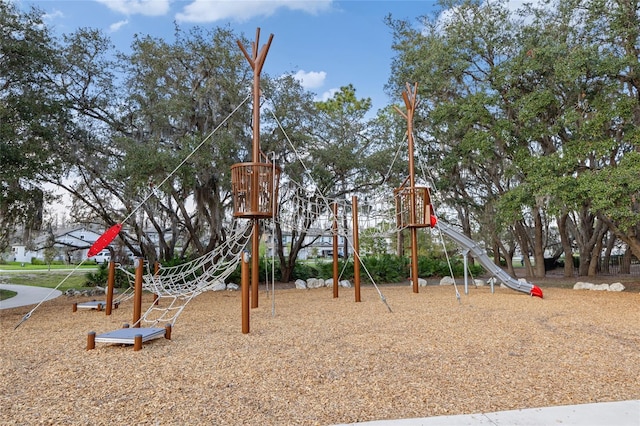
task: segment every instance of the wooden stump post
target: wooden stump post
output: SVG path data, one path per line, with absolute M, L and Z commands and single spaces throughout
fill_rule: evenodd
M 96 333 L 93 331 L 92 331 L 88 333 L 87 340 L 87 345 L 86 350 L 91 350 L 95 349 L 95 341 Z

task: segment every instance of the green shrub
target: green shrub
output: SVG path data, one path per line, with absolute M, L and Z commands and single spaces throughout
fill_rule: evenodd
M 108 263 L 103 263 L 98 265 L 98 268 L 96 272 L 87 272 L 85 276 L 86 278 L 85 287 L 93 287 L 97 286 L 106 287 L 108 279 Z M 129 288 L 129 283 L 127 275 L 122 271 L 116 268 L 115 273 L 115 277 L 114 288 Z
M 192 259 L 185 257 L 177 257 L 177 256 L 168 261 L 162 261 L 161 263 L 163 267 L 171 267 L 180 265 L 192 260 Z
M 266 278 L 271 282 L 272 276 L 272 259 L 263 257 L 259 261 L 259 281 L 265 281 Z M 239 285 L 241 282 L 241 264 L 238 264 L 235 270 L 229 276 L 226 280 L 227 283 L 236 283 Z M 275 264 L 275 271 L 273 271 L 275 281 L 279 281 L 281 278 L 281 273 L 278 261 L 276 259 Z M 251 260 L 248 261 L 251 263 Z
M 446 258 L 434 258 L 419 256 L 418 260 L 419 270 L 419 276 L 422 278 L 450 276 L 452 270 L 455 277 L 464 276 L 464 261 L 458 257 L 450 258 L 451 268 L 449 267 L 449 263 Z M 481 265 L 473 263 L 468 265 L 470 275 L 477 276 L 483 274 L 484 270 Z
M 365 283 L 371 283 L 370 275 L 376 283 L 397 283 L 408 279 L 410 275 L 410 258 L 389 254 L 362 256 L 361 280 Z M 328 279 L 333 277 L 333 262 L 324 258 L 312 261 L 297 261 L 294 267 L 291 278 L 293 280 L 301 279 L 306 281 L 310 278 Z M 418 263 L 419 277 L 424 278 L 450 276 L 451 274 L 446 258 L 438 257 L 418 256 Z M 275 281 L 281 281 L 281 272 L 278 259 L 272 265 L 272 259 L 262 257 L 259 262 L 259 281 L 272 281 L 272 266 L 275 269 L 273 273 Z M 341 279 L 353 280 L 354 274 L 354 261 L 352 257 L 348 259 L 338 259 L 338 271 Z M 461 258 L 453 258 L 450 265 L 455 277 L 461 277 L 464 273 L 464 265 Z M 241 267 L 239 263 L 236 269 L 225 281 L 240 284 L 241 280 Z M 479 276 L 484 272 L 483 268 L 477 264 L 469 265 L 470 275 Z M 185 262 L 175 261 L 172 264 L 179 264 Z M 106 283 L 106 273 L 104 280 Z
M 401 256 L 386 254 L 379 255 L 362 257 L 362 263 L 371 276 L 372 279 L 377 283 L 394 283 L 406 280 L 409 275 L 409 266 L 408 259 Z M 365 274 L 364 282 L 370 282 L 369 276 Z
M 272 262 L 272 258 L 266 258 L 262 257 L 259 262 L 259 280 L 263 281 L 267 280 L 271 282 L 272 278 L 276 281 L 280 281 L 281 277 L 281 273 L 278 261 Z
M 302 279 L 306 281 L 310 278 L 318 278 L 326 272 L 322 272 L 324 269 L 324 263 L 310 263 L 299 261 L 295 264 L 292 276 L 292 280 Z M 279 275 L 280 270 L 279 265 L 276 264 L 276 271 Z

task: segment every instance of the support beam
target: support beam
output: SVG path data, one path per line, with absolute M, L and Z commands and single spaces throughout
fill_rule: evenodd
M 242 333 L 245 334 L 249 333 L 250 329 L 250 321 L 249 298 L 249 280 L 248 255 L 247 251 L 240 254 L 241 258 L 241 289 L 242 329 Z
M 407 120 L 407 128 L 409 167 L 409 195 L 410 199 L 409 206 L 409 221 L 411 244 L 411 278 L 413 285 L 413 293 L 419 293 L 418 272 L 417 224 L 416 205 L 415 175 L 414 152 L 413 125 L 414 114 L 417 106 L 417 83 L 415 83 L 413 89 L 407 82 L 406 89 L 402 94 L 407 111 L 404 113 L 397 107 L 394 108 Z
M 332 203 L 333 219 L 332 229 L 333 265 L 333 298 L 339 298 L 338 281 L 339 276 L 338 259 L 338 216 L 337 218 L 338 207 L 337 202 Z
M 361 261 L 359 247 L 359 232 L 358 209 L 358 202 L 357 196 L 352 196 L 352 211 L 353 233 L 354 259 L 354 276 L 355 298 L 355 302 L 361 302 L 360 276 L 360 263 Z
M 115 282 L 115 261 L 110 261 L 108 267 L 107 291 L 106 298 L 106 315 L 111 315 L 112 312 L 113 298 Z
M 260 157 L 260 75 L 269 49 L 273 38 L 273 34 L 271 34 L 266 44 L 258 51 L 260 32 L 260 28 L 257 28 L 255 41 L 252 45 L 252 50 L 251 55 L 238 40 L 238 45 L 253 70 L 253 87 L 252 91 L 253 101 L 253 116 L 252 159 L 253 163 L 260 163 Z M 259 222 L 257 216 L 253 225 L 251 282 L 252 290 L 251 307 L 256 309 L 259 305 L 258 297 L 259 295 L 258 287 L 259 277 Z M 250 198 L 249 202 L 251 207 L 250 211 L 259 212 L 259 177 L 257 173 L 253 173 L 251 177 L 252 181 L 251 184 L 252 192 L 248 194 Z
M 134 328 L 139 328 L 140 326 L 139 322 L 141 318 L 142 304 L 142 289 L 144 258 L 137 258 L 136 261 L 137 262 L 135 272 L 134 297 L 134 309 L 133 318 Z

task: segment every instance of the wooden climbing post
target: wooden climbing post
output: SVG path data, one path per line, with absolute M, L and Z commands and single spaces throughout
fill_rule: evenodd
M 353 233 L 354 257 L 354 276 L 355 298 L 355 302 L 361 302 L 360 279 L 360 266 L 359 237 L 358 206 L 357 197 L 352 195 L 352 211 Z
M 110 261 L 108 267 L 107 291 L 106 298 L 106 315 L 111 315 L 112 312 L 113 298 L 115 282 L 115 261 Z
M 134 337 L 134 346 L 133 350 L 136 351 L 138 351 L 142 349 L 142 342 L 143 338 L 142 334 L 136 334 Z
M 260 75 L 269 49 L 273 38 L 273 34 L 271 34 L 266 44 L 258 51 L 260 32 L 260 28 L 257 28 L 255 41 L 252 45 L 252 52 L 250 55 L 238 40 L 238 45 L 253 70 L 253 87 L 252 91 L 253 101 L 253 115 L 252 162 L 257 165 L 260 161 Z M 258 308 L 259 259 L 259 240 L 260 236 L 259 227 L 259 221 L 257 217 L 253 221 L 252 248 L 251 281 L 252 296 L 251 301 L 252 308 Z M 248 195 L 250 198 L 250 206 L 255 207 L 259 206 L 259 173 L 253 173 L 251 176 L 251 185 L 252 191 Z
M 154 265 L 154 277 L 157 278 L 159 274 L 160 264 L 157 260 Z M 155 293 L 154 294 L 153 302 L 154 306 L 157 306 L 159 302 L 159 295 Z
M 241 259 L 241 288 L 242 310 L 242 333 L 245 334 L 249 333 L 250 328 L 249 315 L 249 282 L 248 259 L 249 254 L 246 252 L 240 253 Z
M 336 201 L 332 205 L 333 217 L 332 232 L 333 254 L 333 298 L 339 298 L 338 281 L 339 276 L 338 259 L 338 216 L 337 218 L 338 206 Z
M 91 350 L 95 349 L 95 339 L 96 335 L 95 331 L 92 331 L 88 333 L 87 340 L 87 345 L 86 350 Z
M 143 270 L 143 258 L 137 258 L 136 261 L 137 263 L 135 271 L 134 298 L 134 309 L 133 318 L 134 328 L 139 328 L 140 324 L 139 322 L 141 317 L 142 303 L 142 292 Z
M 413 285 L 413 293 L 419 293 L 418 276 L 418 254 L 417 239 L 416 190 L 415 185 L 413 123 L 414 113 L 417 106 L 417 83 L 414 84 L 413 91 L 407 82 L 406 89 L 402 94 L 407 111 L 406 113 L 402 112 L 397 106 L 393 107 L 406 119 L 407 123 L 408 150 L 409 162 L 409 215 L 408 222 L 410 231 L 411 245 L 411 278 Z

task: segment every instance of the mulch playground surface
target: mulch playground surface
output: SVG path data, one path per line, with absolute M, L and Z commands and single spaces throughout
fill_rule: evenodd
M 391 313 L 373 286 L 362 286 L 362 302 L 354 302 L 354 289 L 341 289 L 337 299 L 330 288 L 300 290 L 280 285 L 273 295 L 260 288 L 259 307 L 250 311 L 250 334 L 241 333 L 241 291 L 208 292 L 195 298 L 176 321 L 171 340 L 160 338 L 144 344 L 142 350 L 134 351 L 132 346 L 98 343 L 94 350 L 86 351 L 88 332 L 102 333 L 115 330 L 132 321 L 133 299 L 125 302 L 109 316 L 95 310 L 72 311 L 72 304 L 90 299 L 62 297 L 44 303 L 15 331 L 14 327 L 33 306 L 0 310 L 0 425 L 68 424 L 107 425 L 115 424 L 192 425 L 318 425 L 497 411 L 548 406 L 640 399 L 640 292 L 635 281 L 629 291 L 615 292 L 564 289 L 542 285 L 544 300 L 505 288 L 471 287 L 467 295 L 459 284 L 460 301 L 453 286 L 427 286 L 414 293 L 409 285 L 379 285 Z M 152 302 L 145 294 L 145 307 Z

